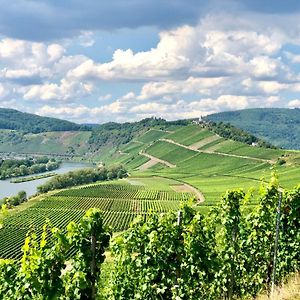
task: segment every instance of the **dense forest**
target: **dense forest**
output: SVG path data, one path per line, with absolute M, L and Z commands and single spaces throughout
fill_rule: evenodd
M 13 109 L 0 108 L 0 129 L 8 129 L 17 130 L 25 132 L 37 133 L 51 131 L 68 131 L 89 130 L 89 127 L 80 125 L 64 120 L 54 118 L 46 117 L 42 117 L 37 115 L 26 113 L 21 112 Z
M 0 180 L 3 180 L 9 178 L 22 176 L 36 174 L 57 169 L 61 163 L 53 158 L 49 159 L 48 157 L 38 157 L 40 158 L 18 159 L 10 159 L 0 160 Z
M 254 144 L 258 144 L 256 145 L 260 147 L 271 148 L 276 148 L 274 145 L 259 138 L 242 129 L 238 128 L 234 126 L 229 123 L 217 122 L 218 123 L 211 121 L 204 125 L 210 130 L 222 137 L 251 145 Z
M 55 176 L 45 183 L 37 188 L 39 193 L 43 193 L 47 192 L 51 190 L 60 189 L 74 186 L 84 184 L 92 183 L 98 181 L 102 181 L 115 179 L 119 179 L 127 176 L 127 172 L 122 166 L 116 165 L 118 166 L 112 166 L 108 168 L 104 167 L 93 169 L 81 169 L 76 171 L 72 171 L 62 175 L 57 175 Z
M 254 109 L 248 109 L 235 111 L 223 112 L 210 115 L 204 118 L 206 120 L 229 123 L 237 127 L 245 130 L 258 137 L 266 140 L 276 146 L 288 149 L 300 149 L 300 109 L 267 108 L 256 108 Z
M 105 144 L 109 144 L 115 146 L 128 143 L 134 137 L 138 134 L 151 128 L 155 127 L 160 129 L 164 129 L 168 126 L 175 125 L 186 125 L 191 122 L 187 120 L 167 121 L 161 118 L 147 118 L 137 122 L 116 123 L 112 122 L 100 125 L 94 128 L 91 136 L 89 140 L 89 144 L 95 147 L 103 146 Z

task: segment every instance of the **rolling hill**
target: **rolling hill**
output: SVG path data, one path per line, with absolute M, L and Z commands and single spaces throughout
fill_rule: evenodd
M 22 112 L 12 109 L 0 108 L 0 129 L 4 129 L 17 130 L 22 131 L 28 133 L 37 133 L 53 131 L 69 131 L 88 130 L 88 128 L 68 121 L 54 118 L 47 117 L 43 117 L 36 115 Z
M 259 146 L 224 137 L 217 133 L 222 127 L 213 128 L 204 124 L 194 124 L 190 121 L 169 122 L 159 119 L 147 119 L 139 122 L 122 124 L 110 123 L 99 126 L 92 132 L 51 132 L 35 134 L 27 134 L 27 149 L 45 145 L 45 149 L 58 149 L 60 143 L 68 141 L 69 144 L 78 144 L 77 153 L 89 151 L 94 161 L 108 165 L 121 163 L 128 170 L 129 178 L 116 181 L 100 182 L 41 195 L 37 198 L 29 201 L 5 219 L 4 226 L 0 231 L 0 239 L 7 242 L 0 247 L 0 257 L 11 258 L 18 258 L 21 254 L 20 248 L 31 224 L 42 225 L 46 216 L 56 226 L 62 228 L 70 221 L 78 222 L 88 208 L 97 207 L 103 211 L 105 224 L 110 225 L 115 232 L 127 229 L 131 221 L 137 216 L 147 220 L 149 212 L 164 212 L 180 209 L 180 201 L 186 201 L 193 196 L 195 208 L 206 215 L 212 207 L 219 205 L 221 197 L 227 190 L 238 189 L 251 190 L 246 208 L 250 211 L 257 205 L 257 197 L 262 177 L 264 183 L 270 180 L 272 170 L 276 170 L 282 188 L 291 188 L 300 183 L 300 153 L 296 152 Z M 238 132 L 229 126 L 223 133 L 238 139 Z M 242 131 L 243 140 L 251 142 L 253 137 Z M 92 144 L 88 144 L 89 140 L 94 140 L 94 147 L 101 150 L 95 153 L 91 151 Z M 31 135 L 36 142 L 29 141 Z M 52 142 L 57 139 L 57 145 Z
M 222 122 L 229 123 L 245 130 L 260 138 L 264 139 L 277 146 L 287 149 L 300 149 L 300 109 L 269 108 L 256 108 L 254 109 L 249 109 L 233 111 L 223 112 L 207 116 L 203 119 L 215 122 Z
M 203 205 L 213 205 L 218 198 L 228 189 L 242 186 L 246 189 L 257 185 L 263 176 L 267 181 L 271 174 L 271 168 L 276 170 L 283 187 L 292 187 L 300 182 L 300 154 L 295 152 L 248 145 L 248 144 L 224 138 L 207 129 L 197 125 L 192 124 L 162 129 L 151 129 L 144 133 L 136 136 L 130 142 L 120 146 L 117 151 L 112 151 L 101 158 L 106 164 L 117 163 L 123 164 L 130 172 L 132 176 L 152 177 L 157 176 L 178 180 L 184 183 L 192 185 L 203 193 L 206 200 Z

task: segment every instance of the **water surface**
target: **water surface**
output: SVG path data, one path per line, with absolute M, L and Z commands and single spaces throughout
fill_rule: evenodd
M 0 199 L 4 198 L 5 197 L 16 195 L 19 191 L 23 190 L 27 193 L 27 197 L 35 194 L 37 190 L 37 186 L 38 186 L 44 183 L 52 177 L 47 177 L 49 178 L 45 178 L 19 183 L 11 183 L 10 181 L 12 178 L 4 180 L 0 180 Z M 48 172 L 41 173 L 37 174 L 36 175 L 45 174 L 54 172 L 58 174 L 62 174 L 79 169 L 92 167 L 92 165 L 90 164 L 83 163 L 79 163 L 63 162 L 58 169 Z M 27 175 L 29 176 L 23 176 L 26 177 L 30 177 L 35 175 Z

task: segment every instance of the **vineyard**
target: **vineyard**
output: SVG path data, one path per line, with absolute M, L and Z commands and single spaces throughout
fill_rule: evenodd
M 141 215 L 145 221 L 149 213 L 154 212 L 163 213 L 178 209 L 181 201 L 185 201 L 193 197 L 193 193 L 179 192 L 168 190 L 153 190 L 141 185 L 117 184 L 99 184 L 66 190 L 63 190 L 51 196 L 46 196 L 42 200 L 37 202 L 23 211 L 12 214 L 5 218 L 3 223 L 3 227 L 0 231 L 0 240 L 4 241 L 0 246 L 0 257 L 16 259 L 21 257 L 21 249 L 28 230 L 34 229 L 39 233 L 47 218 L 53 226 L 63 229 L 72 221 L 78 222 L 89 208 L 99 208 L 103 213 L 104 224 L 110 226 L 114 232 L 126 230 L 137 215 Z
M 95 185 L 62 192 L 42 200 L 23 212 L 23 217 L 6 218 L 3 231 L 7 236 L 1 247 L 10 251 L 12 260 L 0 260 L 0 299 L 111 299 L 152 299 L 181 300 L 203 299 L 214 300 L 255 299 L 260 292 L 267 292 L 270 299 L 274 299 L 274 286 L 284 281 L 292 274 L 299 272 L 300 234 L 299 225 L 300 184 L 292 190 L 281 190 L 276 177 L 272 177 L 270 184 L 261 184 L 260 193 L 255 198 L 255 208 L 248 212 L 248 195 L 241 189 L 229 190 L 219 201 L 219 203 L 205 216 L 188 203 L 184 202 L 179 206 L 179 200 L 146 200 L 134 199 L 131 204 L 129 199 L 97 198 L 95 193 L 112 189 L 117 193 L 138 193 L 140 189 L 145 192 L 153 192 L 145 186 L 133 186 L 122 184 Z M 105 224 L 126 228 L 134 216 L 138 216 L 127 230 L 115 236 Z M 177 205 L 177 211 L 170 211 L 165 214 L 149 213 L 147 209 L 164 210 L 168 202 Z M 81 192 L 91 190 L 95 197 L 73 196 L 74 191 Z M 40 229 L 25 236 L 27 229 L 31 227 L 31 222 Z M 96 208 L 87 209 L 89 204 L 96 205 L 103 201 L 107 202 L 100 209 Z M 15 226 L 19 228 L 18 243 L 12 243 L 16 237 L 12 230 Z M 24 244 L 22 258 L 18 253 L 18 248 Z M 284 299 L 299 299 L 299 290 L 294 297 Z M 50 218 L 52 223 L 43 221 L 44 216 Z M 136 182 L 143 182 L 143 179 L 135 178 Z M 60 215 L 60 211 L 66 211 L 65 216 Z M 171 191 L 163 191 L 166 196 Z M 53 225 L 62 229 L 53 228 Z

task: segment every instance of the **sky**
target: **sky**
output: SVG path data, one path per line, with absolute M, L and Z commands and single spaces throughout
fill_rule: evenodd
M 0 107 L 12 108 L 27 112 L 70 120 L 79 123 L 95 123 L 136 121 L 148 117 L 160 117 L 170 120 L 198 117 L 217 112 L 256 107 L 275 107 L 300 108 L 300 0 L 112 0 L 108 1 L 82 0 L 18 0 L 10 1 L 0 0 Z

